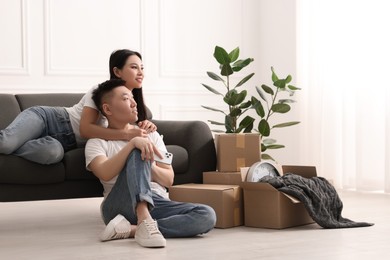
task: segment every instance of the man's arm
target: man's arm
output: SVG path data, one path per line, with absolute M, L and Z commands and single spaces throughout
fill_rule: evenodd
M 88 139 L 93 138 L 98 138 L 106 140 L 129 140 L 136 136 L 147 137 L 147 131 L 143 129 L 120 130 L 107 128 L 101 126 L 96 124 L 99 117 L 99 112 L 95 109 L 84 105 L 81 116 L 80 123 L 80 135 L 84 138 Z
M 118 175 L 125 165 L 128 156 L 135 147 L 129 142 L 122 150 L 113 157 L 109 158 L 103 155 L 100 155 L 94 158 L 88 166 L 89 169 L 100 179 L 104 181 L 108 181 Z
M 174 177 L 174 173 L 173 169 L 171 165 L 164 164 L 162 163 L 157 162 L 152 164 L 152 181 L 156 182 L 163 186 L 168 188 L 173 185 Z
M 124 167 L 126 163 L 127 159 L 129 155 L 133 149 L 138 148 L 141 152 L 141 156 L 143 160 L 153 160 L 153 153 L 160 155 L 158 150 L 153 143 L 151 143 L 149 139 L 140 137 L 136 137 L 127 143 L 125 147 L 120 150 L 117 154 L 110 158 L 104 155 L 100 155 L 94 158 L 90 163 L 88 167 L 98 178 L 104 181 L 108 181 L 119 174 Z

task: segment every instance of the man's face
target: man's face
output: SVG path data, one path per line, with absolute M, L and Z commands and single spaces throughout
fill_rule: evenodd
M 136 122 L 138 118 L 137 105 L 130 90 L 124 86 L 120 86 L 112 90 L 112 95 L 107 103 L 109 106 L 109 115 L 114 119 L 121 122 L 126 123 L 132 123 Z

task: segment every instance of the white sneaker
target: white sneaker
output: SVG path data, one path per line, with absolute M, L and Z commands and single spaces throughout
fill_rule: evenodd
M 144 247 L 165 247 L 166 245 L 166 241 L 162 234 L 161 233 L 158 228 L 157 222 L 155 220 L 151 219 L 146 219 L 148 220 L 143 220 L 137 227 L 137 229 L 135 235 L 135 241 L 140 245 Z
M 131 229 L 131 225 L 129 221 L 123 216 L 119 214 L 116 217 L 110 221 L 103 232 L 101 233 L 100 238 L 101 241 L 105 241 L 117 239 L 123 239 L 128 238 L 130 237 Z

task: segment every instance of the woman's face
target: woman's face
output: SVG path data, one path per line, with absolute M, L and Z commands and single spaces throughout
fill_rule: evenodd
M 126 87 L 131 90 L 141 88 L 142 86 L 143 79 L 144 77 L 142 60 L 136 55 L 132 55 L 128 57 L 126 62 L 122 69 L 117 68 L 115 67 L 114 69 L 115 75 L 121 79 L 126 81 Z

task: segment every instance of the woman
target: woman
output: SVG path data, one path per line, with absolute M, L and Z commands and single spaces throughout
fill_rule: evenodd
M 139 118 L 137 122 L 140 129 L 135 129 L 124 131 L 114 130 L 100 127 L 96 122 L 101 122 L 102 117 L 91 98 L 92 92 L 96 87 L 87 93 L 88 97 L 88 106 L 83 106 L 80 123 L 80 135 L 84 138 L 99 138 L 109 140 L 130 140 L 136 136 L 146 137 L 148 133 L 156 130 L 156 126 L 152 123 L 146 120 L 146 110 L 143 99 L 142 88 L 142 83 L 144 76 L 143 71 L 142 56 L 137 52 L 126 49 L 122 49 L 113 52 L 110 57 L 109 65 L 110 79 L 121 79 L 126 81 L 126 87 L 131 90 L 138 105 L 138 116 Z
M 136 129 L 125 132 L 112 130 L 106 128 L 106 122 L 105 118 L 101 116 L 92 99 L 91 100 L 92 92 L 96 86 L 89 90 L 77 104 L 70 108 L 60 107 L 38 106 L 32 107 L 22 111 L 6 129 L 0 131 L 0 153 L 7 154 L 13 154 L 34 162 L 42 164 L 52 164 L 61 161 L 66 151 L 79 147 L 84 146 L 86 139 L 94 137 L 113 140 L 130 140 L 134 137 L 139 136 L 147 136 L 147 133 L 156 130 L 156 126 L 152 123 L 146 120 L 146 110 L 144 105 L 142 92 L 143 68 L 141 56 L 139 53 L 128 50 L 119 50 L 112 53 L 110 57 L 110 78 L 121 78 L 128 81 L 126 86 L 131 90 L 135 90 L 134 98 L 139 104 L 139 119 L 138 124 L 141 129 Z

